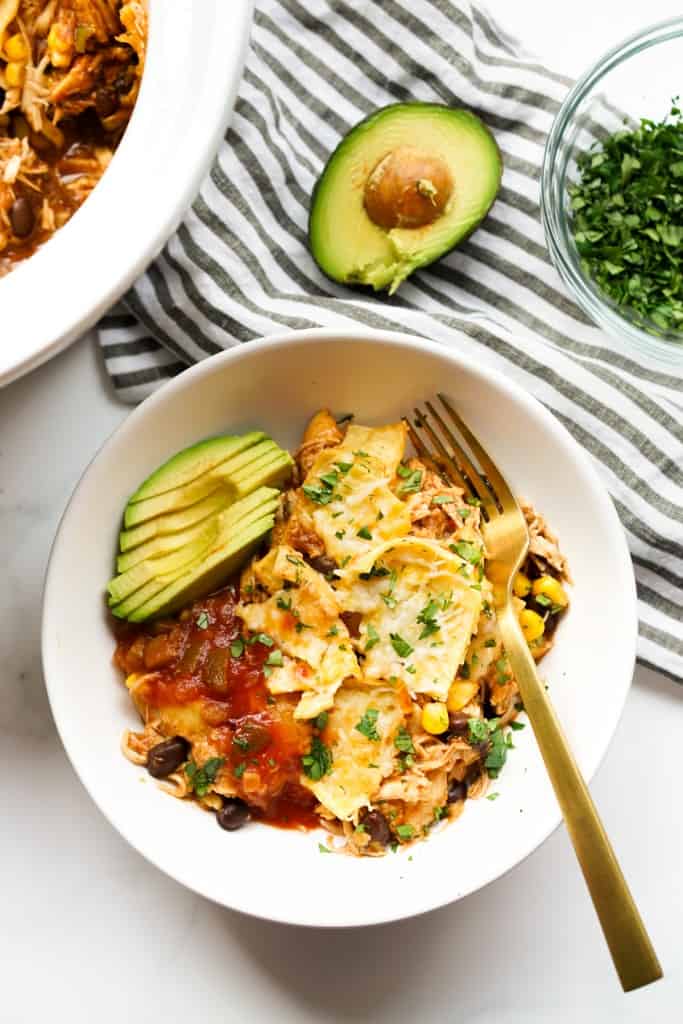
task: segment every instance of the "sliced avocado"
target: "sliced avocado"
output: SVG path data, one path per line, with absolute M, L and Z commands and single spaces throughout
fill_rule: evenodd
M 233 488 L 232 501 L 240 494 L 247 493 L 244 489 L 238 490 L 237 482 L 250 478 L 252 474 L 249 467 L 253 467 L 254 488 L 271 482 L 268 478 L 259 476 L 257 467 L 267 464 L 268 459 L 285 456 L 288 466 L 292 464 L 291 457 L 270 439 L 267 438 L 248 449 L 218 465 L 198 479 L 180 487 L 165 492 L 155 497 L 141 500 L 127 505 L 124 515 L 124 524 L 127 529 L 161 515 L 187 508 L 211 495 L 219 486 Z
M 220 487 L 205 499 L 175 513 L 169 513 L 156 517 L 130 529 L 121 531 L 119 538 L 120 552 L 125 553 L 157 537 L 171 536 L 175 533 L 184 531 L 226 508 L 232 499 L 233 488 Z
M 156 576 L 151 579 L 123 601 L 110 609 L 117 618 L 131 618 L 132 613 L 152 600 L 159 593 L 175 580 L 199 568 L 208 561 L 209 555 L 205 550 L 198 558 L 171 572 Z M 219 521 L 218 534 L 234 539 L 251 530 L 254 523 L 264 519 L 271 521 L 271 528 L 279 498 L 278 492 L 274 492 L 276 496 L 269 498 L 242 515 L 235 514 L 238 502 L 218 517 Z
M 153 616 L 170 614 L 199 597 L 210 593 L 222 585 L 229 576 L 243 563 L 274 525 L 274 514 L 256 520 L 249 526 L 217 539 L 211 554 L 192 569 L 169 583 L 152 598 L 128 615 L 130 621 L 140 622 Z
M 313 257 L 326 275 L 339 282 L 371 286 L 375 291 L 387 288 L 391 295 L 413 271 L 441 257 L 473 231 L 492 206 L 500 185 L 502 166 L 499 150 L 487 127 L 470 111 L 430 103 L 410 103 L 385 106 L 355 126 L 344 138 L 329 159 L 317 183 L 312 198 L 309 223 L 309 241 Z
M 291 456 L 286 452 L 278 449 L 277 452 L 264 455 L 260 460 L 234 475 L 232 481 L 236 488 L 236 493 L 241 496 L 247 495 L 257 486 L 278 486 L 288 477 L 291 471 L 292 461 Z
M 185 485 L 202 476 L 230 458 L 262 441 L 266 435 L 259 430 L 243 435 L 219 436 L 205 440 L 183 450 L 172 457 L 151 474 L 130 498 L 128 503 L 133 503 L 156 496 Z
M 163 557 L 147 559 L 135 565 L 127 571 L 113 578 L 108 584 L 109 600 L 110 605 L 118 604 L 152 579 L 166 573 L 171 573 L 196 560 L 210 547 L 217 534 L 219 517 L 213 517 L 204 524 L 195 538 L 189 543 Z
M 134 565 L 149 559 L 160 559 L 165 555 L 191 544 L 199 537 L 206 524 L 206 519 L 186 529 L 155 537 L 118 556 L 117 563 L 117 573 L 122 574 L 128 572 Z M 273 488 L 261 487 L 235 503 L 230 508 L 231 520 L 237 522 L 245 515 L 266 505 L 268 506 L 265 511 L 269 512 L 273 504 L 279 497 L 279 492 Z M 219 508 L 220 513 L 225 508 Z

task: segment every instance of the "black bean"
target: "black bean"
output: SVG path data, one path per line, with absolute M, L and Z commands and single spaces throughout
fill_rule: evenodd
M 13 232 L 16 237 L 25 238 L 29 236 L 33 230 L 35 225 L 35 216 L 29 200 L 24 197 L 16 198 L 12 204 L 9 211 L 9 217 Z
M 333 574 L 338 568 L 337 564 L 333 559 L 326 555 L 321 555 L 309 559 L 309 564 L 317 571 L 326 576 Z
M 217 812 L 216 817 L 218 823 L 221 828 L 228 831 L 234 831 L 244 826 L 250 819 L 250 812 L 247 804 L 237 798 L 226 798 L 221 809 Z
M 463 711 L 449 712 L 449 723 L 448 736 L 460 737 L 465 736 L 468 732 L 468 717 Z
M 466 799 L 468 787 L 466 782 L 454 779 L 449 783 L 447 801 L 449 804 L 464 800 Z
M 468 789 L 480 778 L 482 768 L 481 763 L 475 763 L 468 768 L 465 777 L 465 783 Z
M 360 815 L 360 822 L 372 840 L 382 846 L 386 846 L 391 840 L 391 832 L 387 821 L 383 814 L 377 810 L 369 811 L 365 808 Z
M 115 112 L 118 106 L 118 97 L 114 91 L 105 87 L 101 87 L 96 91 L 95 98 L 95 109 L 98 116 L 102 119 L 109 117 Z
M 154 778 L 163 778 L 171 774 L 179 768 L 188 757 L 190 746 L 187 740 L 181 736 L 175 736 L 156 745 L 148 751 L 147 762 L 147 769 Z
M 481 760 L 488 754 L 491 747 L 491 742 L 487 739 L 479 742 L 473 745 L 473 749 L 477 751 Z

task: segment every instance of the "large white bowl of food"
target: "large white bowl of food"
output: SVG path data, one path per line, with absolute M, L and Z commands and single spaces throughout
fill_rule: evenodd
M 134 281 L 172 233 L 197 190 L 227 124 L 241 74 L 251 19 L 252 1 L 132 0 L 1 0 L 0 5 L 0 296 L 8 318 L 0 351 L 0 385 L 44 361 L 90 327 Z
M 264 340 L 211 358 L 175 379 L 131 414 L 98 454 L 72 497 L 55 541 L 45 589 L 43 648 L 46 682 L 57 726 L 76 771 L 103 813 L 142 854 L 177 880 L 224 905 L 274 920 L 311 925 L 360 925 L 406 917 L 458 899 L 511 869 L 551 833 L 560 818 L 497 628 L 478 506 L 412 451 L 406 418 L 437 390 L 446 393 L 503 471 L 524 506 L 531 539 L 528 559 L 513 585 L 520 621 L 584 774 L 592 777 L 613 735 L 632 676 L 636 631 L 635 592 L 628 550 L 617 516 L 588 458 L 547 410 L 495 371 L 468 363 L 457 351 L 399 334 L 311 330 Z

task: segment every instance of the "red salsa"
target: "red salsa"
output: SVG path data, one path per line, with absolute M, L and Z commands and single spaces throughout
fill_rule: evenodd
M 266 684 L 267 662 L 275 648 L 271 638 L 263 634 L 242 636 L 243 623 L 234 613 L 238 598 L 235 586 L 230 586 L 210 597 L 197 602 L 174 618 L 140 625 L 118 624 L 115 663 L 126 675 L 137 672 L 149 675 L 135 697 L 149 708 L 159 711 L 163 723 L 165 712 L 183 705 L 198 705 L 202 726 L 200 739 L 209 745 L 213 754 L 225 758 L 224 768 L 231 774 L 237 796 L 249 804 L 254 817 L 282 827 L 313 828 L 320 824 L 313 810 L 316 800 L 299 782 L 302 756 L 310 749 L 312 726 L 292 717 L 299 695 L 271 695 Z

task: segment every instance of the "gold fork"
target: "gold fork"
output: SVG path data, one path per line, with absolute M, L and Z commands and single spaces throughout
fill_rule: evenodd
M 520 627 L 512 599 L 512 581 L 525 560 L 530 542 L 525 519 L 513 494 L 494 462 L 443 395 L 438 396 L 445 415 L 467 444 L 468 454 L 433 403 L 426 401 L 426 412 L 415 409 L 413 424 L 404 419 L 417 454 L 481 505 L 482 531 L 487 551 L 487 575 L 492 584 L 498 623 L 505 650 L 557 798 L 624 991 L 630 991 L 659 979 L 662 975 L 660 964 L 583 778 L 577 766 Z

